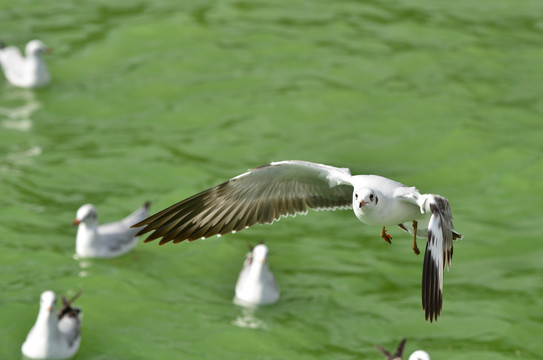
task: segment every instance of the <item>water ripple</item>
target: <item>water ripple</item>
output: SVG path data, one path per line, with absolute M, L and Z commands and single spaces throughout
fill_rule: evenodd
M 13 102 L 14 106 L 0 106 L 0 115 L 2 118 L 2 126 L 6 128 L 26 132 L 32 128 L 33 123 L 31 118 L 32 114 L 41 108 L 42 104 L 37 100 L 36 100 L 34 92 L 29 90 L 23 90 L 19 91 L 8 92 L 2 100 L 8 102 Z

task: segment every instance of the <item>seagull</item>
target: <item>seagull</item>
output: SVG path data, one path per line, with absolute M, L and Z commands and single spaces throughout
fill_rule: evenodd
M 176 243 L 239 231 L 257 224 L 269 224 L 285 216 L 293 216 L 299 213 L 307 213 L 308 208 L 319 210 L 352 209 L 357 218 L 363 223 L 382 227 L 380 236 L 390 244 L 392 236 L 387 233 L 386 226 L 396 225 L 413 235 L 413 251 L 418 255 L 417 237 L 428 238 L 423 265 L 422 288 L 422 304 L 426 320 L 437 320 L 442 308 L 443 276 L 445 265 L 450 266 L 453 252 L 453 241 L 462 237 L 453 227 L 449 202 L 442 196 L 431 194 L 421 194 L 417 189 L 378 175 L 351 175 L 350 169 L 296 160 L 275 162 L 252 169 L 225 182 L 188 198 L 161 211 L 138 223 L 134 227 L 146 226 L 137 235 L 154 231 L 144 242 L 161 238 L 160 245 L 170 242 Z
M 397 348 L 395 353 L 391 354 L 390 352 L 378 345 L 375 345 L 376 348 L 387 357 L 387 360 L 402 360 L 403 353 L 405 345 L 407 339 L 402 339 Z M 409 360 L 430 360 L 429 354 L 422 350 L 417 350 L 410 355 Z
M 234 303 L 245 306 L 264 305 L 269 305 L 278 301 L 280 293 L 274 277 L 268 266 L 267 261 L 268 248 L 262 242 L 253 248 L 250 245 L 250 251 L 247 253 L 246 258 L 236 284 L 235 291 Z
M 73 225 L 78 227 L 76 238 L 76 252 L 77 256 L 87 258 L 110 258 L 122 255 L 133 249 L 137 243 L 136 233 L 139 231 L 130 227 L 135 223 L 144 219 L 148 216 L 148 210 L 150 206 L 150 202 L 146 202 L 142 207 L 122 220 L 121 221 L 98 225 L 97 211 L 92 204 L 85 204 L 78 209 Z
M 44 53 L 50 53 L 51 49 L 46 46 L 41 40 L 33 40 L 28 42 L 25 48 L 26 58 L 22 55 L 18 48 L 14 46 L 6 46 L 0 42 L 0 64 L 6 78 L 12 85 L 24 88 L 34 88 L 44 86 L 50 82 L 50 75 L 42 55 Z
M 80 326 L 82 313 L 80 309 L 72 307 L 71 304 L 80 294 L 80 292 L 69 301 L 62 295 L 63 306 L 56 314 L 55 311 L 57 299 L 54 291 L 46 291 L 41 294 L 40 303 L 40 309 L 36 322 L 28 334 L 26 339 L 21 348 L 23 355 L 29 358 L 36 359 L 65 359 L 73 357 L 79 348 L 81 339 Z

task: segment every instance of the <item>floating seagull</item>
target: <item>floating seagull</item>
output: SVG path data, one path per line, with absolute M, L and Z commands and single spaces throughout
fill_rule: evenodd
M 375 345 L 376 348 L 387 357 L 387 360 L 402 360 L 403 353 L 405 345 L 407 339 L 402 339 L 397 348 L 395 353 L 391 354 L 390 352 L 378 345 Z M 409 360 L 430 360 L 429 355 L 425 351 L 421 350 L 417 350 L 410 355 Z
M 24 88 L 32 88 L 44 86 L 50 82 L 50 75 L 42 55 L 44 53 L 48 53 L 52 50 L 39 40 L 33 40 L 28 42 L 25 48 L 26 58 L 22 55 L 18 48 L 14 46 L 6 46 L 0 42 L 0 64 L 7 80 L 13 85 Z
M 56 314 L 55 311 L 57 299 L 54 291 L 46 291 L 41 294 L 40 303 L 40 309 L 36 322 L 28 334 L 26 339 L 21 348 L 24 356 L 34 359 L 65 359 L 73 357 L 79 348 L 81 339 L 80 330 L 80 325 L 82 313 L 80 309 L 72 307 L 71 303 L 78 297 L 80 292 L 69 301 L 62 295 L 63 306 Z
M 302 161 L 280 161 L 258 167 L 173 205 L 138 223 L 134 227 L 146 226 L 137 236 L 155 230 L 145 241 L 145 243 L 161 237 L 160 245 L 170 242 L 177 243 L 186 240 L 190 241 L 242 230 L 256 224 L 272 223 L 284 216 L 306 213 L 308 208 L 319 210 L 352 209 L 359 220 L 369 225 L 382 226 L 381 237 L 390 244 L 392 238 L 386 231 L 386 226 L 396 225 L 413 235 L 413 251 L 418 254 L 417 237 L 428 237 L 423 268 L 422 291 L 422 303 L 426 319 L 437 320 L 442 307 L 443 273 L 445 264 L 450 265 L 453 252 L 452 241 L 463 237 L 453 229 L 452 217 L 447 199 L 438 195 L 422 194 L 414 187 L 409 187 L 393 180 L 375 175 L 352 175 L 348 169 Z
M 121 221 L 98 225 L 97 213 L 95 207 L 90 204 L 83 205 L 78 210 L 73 224 L 78 226 L 76 238 L 76 254 L 81 257 L 109 258 L 122 255 L 133 249 L 137 243 L 136 233 L 140 230 L 131 228 L 133 224 L 144 219 L 148 216 L 148 210 L 151 202 L 146 202 L 142 207 L 122 220 Z
M 278 301 L 279 297 L 279 290 L 274 277 L 268 266 L 267 261 L 268 247 L 261 242 L 248 252 L 244 263 L 236 284 L 234 303 L 245 306 L 264 305 L 272 304 Z

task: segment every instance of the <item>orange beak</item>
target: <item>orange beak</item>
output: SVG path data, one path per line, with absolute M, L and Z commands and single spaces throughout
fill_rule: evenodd
M 80 220 L 76 219 L 73 221 L 73 226 L 76 226 L 80 224 Z

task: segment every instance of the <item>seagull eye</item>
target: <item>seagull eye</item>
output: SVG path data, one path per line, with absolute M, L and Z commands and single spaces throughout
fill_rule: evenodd
M 371 193 L 369 197 L 371 202 L 372 200 L 373 202 L 374 197 L 373 193 L 372 195 Z
M 358 199 L 358 194 L 355 194 L 355 199 Z

